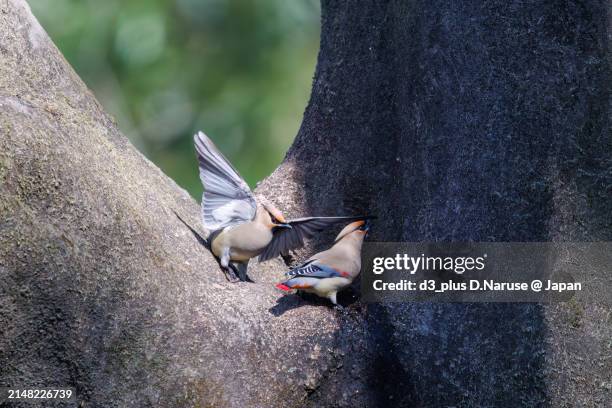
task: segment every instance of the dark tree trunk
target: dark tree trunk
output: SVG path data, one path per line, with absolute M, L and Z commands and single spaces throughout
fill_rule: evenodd
M 215 262 L 174 214 L 174 210 L 198 230 L 198 205 L 129 145 L 36 23 L 23 0 L 0 1 L 0 381 L 0 386 L 74 386 L 83 406 L 297 406 L 536 406 L 603 405 L 610 400 L 609 309 L 596 301 L 585 305 L 449 304 L 362 304 L 357 300 L 343 314 L 317 303 L 279 294 L 271 285 L 285 270 L 280 260 L 252 267 L 255 284 L 227 284 Z M 300 132 L 282 165 L 258 189 L 291 215 L 371 212 L 378 215 L 372 240 L 489 241 L 611 240 L 611 185 L 609 13 L 607 1 L 562 2 L 323 1 L 321 47 L 311 99 Z
M 595 241 L 612 239 L 612 145 L 610 121 L 610 71 L 608 2 L 418 1 L 383 1 L 347 2 L 323 1 L 321 47 L 310 103 L 298 136 L 276 178 L 280 184 L 288 166 L 297 176 L 297 186 L 304 185 L 305 212 L 324 214 L 346 208 L 377 213 L 372 239 L 382 241 Z M 573 304 L 547 307 L 531 304 L 394 304 L 365 306 L 361 318 L 347 318 L 340 331 L 347 361 L 313 394 L 313 406 L 337 403 L 342 406 L 537 406 L 548 401 L 554 406 L 595 405 L 611 400 L 606 374 L 610 369 L 605 340 L 612 332 L 605 322 L 610 309 L 596 302 L 585 305 L 579 329 L 570 326 Z

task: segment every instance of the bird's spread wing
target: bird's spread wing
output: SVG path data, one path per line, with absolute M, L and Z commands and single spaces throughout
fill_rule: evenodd
M 272 240 L 269 244 L 259 256 L 259 263 L 276 257 L 282 253 L 286 253 L 291 250 L 304 246 L 304 239 L 312 237 L 317 233 L 332 225 L 342 222 L 348 222 L 367 218 L 365 217 L 314 217 L 300 218 L 288 221 L 292 228 L 290 229 L 280 229 L 275 231 Z
M 194 137 L 194 141 L 199 163 L 200 178 L 204 187 L 204 191 L 202 199 L 202 214 L 204 226 L 211 230 L 217 230 L 229 226 L 252 220 L 256 212 L 256 201 L 249 187 L 236 170 L 203 132 L 198 132 Z

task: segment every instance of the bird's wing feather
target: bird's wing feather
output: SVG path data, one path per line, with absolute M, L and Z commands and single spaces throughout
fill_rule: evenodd
M 215 230 L 252 220 L 256 212 L 256 201 L 249 187 L 236 170 L 203 132 L 198 132 L 194 137 L 194 141 L 199 163 L 200 178 L 204 187 L 204 191 L 202 199 L 202 215 L 204 226 L 211 230 Z
M 288 221 L 292 228 L 290 229 L 280 229 L 275 231 L 272 240 L 259 256 L 259 263 L 276 257 L 280 254 L 304 246 L 304 240 L 313 236 L 317 233 L 332 225 L 342 222 L 348 222 L 367 218 L 363 217 L 345 216 L 347 217 L 312 217 L 300 218 Z
M 319 264 L 307 263 L 300 267 L 290 270 L 285 275 L 295 278 L 300 277 L 305 277 L 321 279 L 327 278 L 338 277 L 342 277 L 343 275 L 332 267 L 323 264 Z
M 320 280 L 316 278 L 308 277 L 296 277 L 290 279 L 283 283 L 276 286 L 284 290 L 299 289 L 306 289 L 311 288 L 317 284 Z

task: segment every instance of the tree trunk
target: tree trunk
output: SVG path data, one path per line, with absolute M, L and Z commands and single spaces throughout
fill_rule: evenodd
M 353 304 L 343 314 L 318 303 L 279 294 L 271 285 L 285 270 L 280 260 L 252 267 L 253 283 L 228 284 L 214 260 L 174 213 L 200 231 L 198 204 L 130 145 L 49 40 L 22 0 L 0 1 L 0 327 L 0 386 L 73 386 L 83 406 L 234 406 L 238 407 L 339 406 L 481 406 L 598 405 L 610 400 L 609 309 L 595 300 L 586 305 L 454 304 Z M 612 184 L 607 1 L 534 3 L 497 1 L 488 2 L 373 1 L 323 2 L 321 48 L 310 102 L 299 133 L 283 164 L 257 188 L 291 215 L 375 212 L 373 240 L 490 241 L 608 240 L 612 238 L 610 189 Z

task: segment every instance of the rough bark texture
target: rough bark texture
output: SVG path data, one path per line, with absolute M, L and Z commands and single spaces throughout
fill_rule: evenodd
M 280 186 L 291 173 L 297 201 L 307 213 L 328 213 L 340 208 L 367 209 L 379 215 L 372 240 L 443 241 L 609 241 L 612 237 L 612 142 L 610 120 L 609 2 L 603 1 L 570 2 L 468 1 L 388 1 L 344 2 L 324 1 L 320 53 L 310 102 L 299 134 L 281 167 L 266 183 Z M 612 401 L 609 374 L 611 370 L 609 339 L 612 334 L 609 307 L 595 299 L 586 304 L 571 303 L 548 307 L 530 304 L 407 304 L 367 305 L 358 315 L 343 319 L 340 330 L 345 358 L 341 367 L 328 377 L 311 397 L 312 406 L 541 406 L 600 406 Z
M 277 316 L 272 311 L 280 294 L 269 284 L 228 284 L 214 260 L 175 215 L 174 211 L 199 230 L 199 205 L 131 146 L 46 36 L 23 1 L 0 1 L 0 328 L 0 385 L 73 385 L 85 406 L 284 406 L 299 405 L 309 388 L 315 387 L 331 358 L 338 324 L 332 309 L 308 305 Z M 265 276 L 270 281 L 277 280 L 283 269 L 277 261 Z
M 252 268 L 254 283 L 227 284 L 213 259 L 175 215 L 174 211 L 199 230 L 198 205 L 127 142 L 46 36 L 22 0 L 0 0 L 0 377 L 0 385 L 72 385 L 84 406 L 271 406 L 476 406 L 603 405 L 610 402 L 610 310 L 598 302 L 552 306 L 501 304 L 427 304 L 363 305 L 346 295 L 349 310 L 341 314 L 320 303 L 280 296 L 271 286 L 285 268 L 277 261 Z M 291 215 L 372 211 L 378 215 L 373 240 L 498 241 L 611 240 L 611 179 L 609 23 L 605 1 L 565 2 L 476 2 L 398 1 L 324 2 L 321 47 L 312 95 L 299 135 L 282 165 L 258 189 Z

